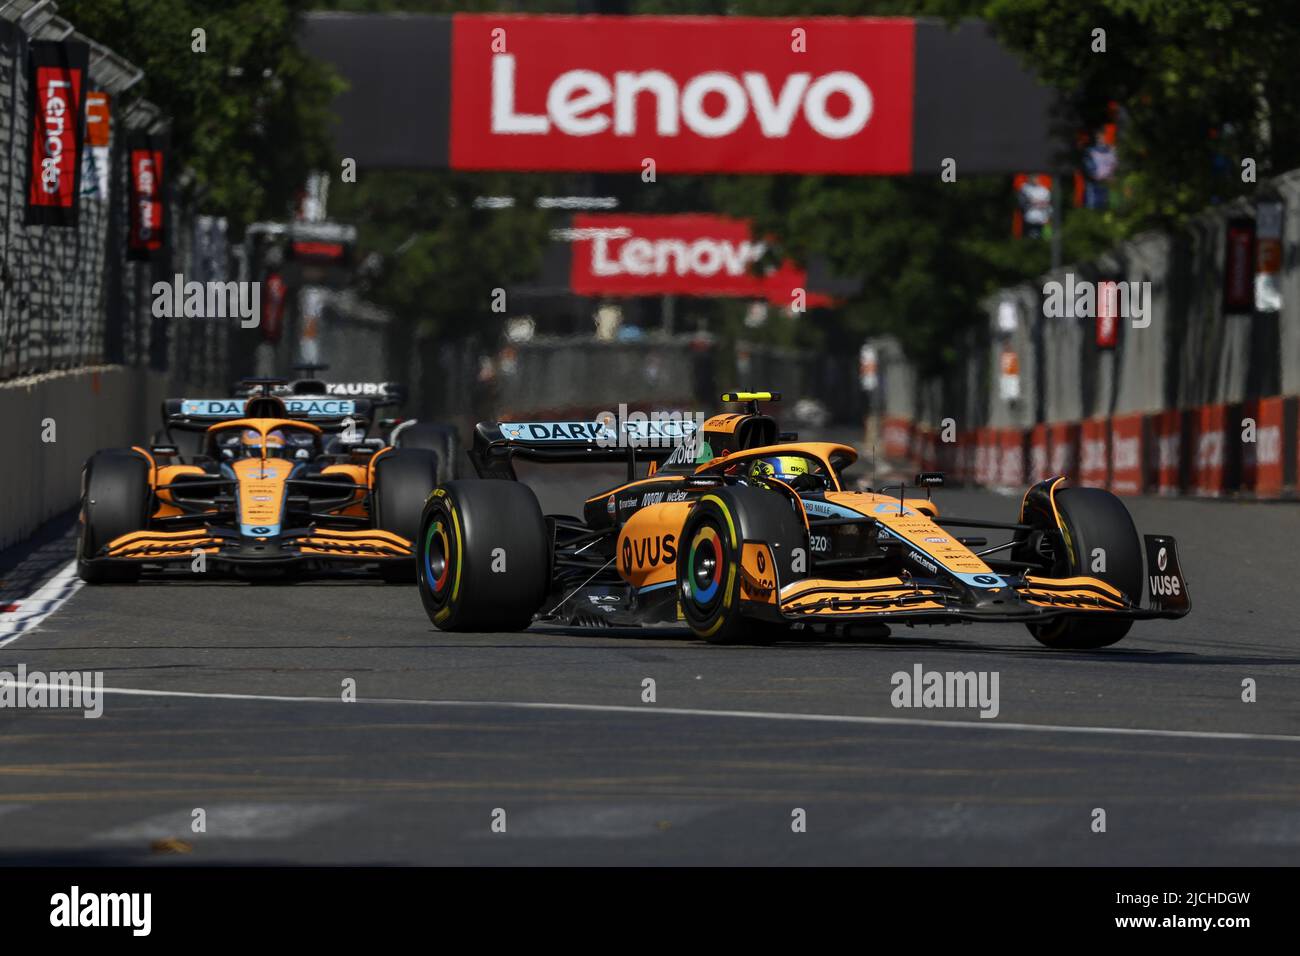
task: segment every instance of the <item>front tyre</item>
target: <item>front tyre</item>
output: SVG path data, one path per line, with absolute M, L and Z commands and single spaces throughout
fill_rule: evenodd
M 542 511 L 533 491 L 527 485 L 505 480 L 465 480 L 446 483 L 430 496 L 421 519 L 416 561 L 420 596 L 430 620 L 443 631 L 511 632 L 526 629 L 544 601 L 550 585 L 550 541 Z
M 794 513 L 790 501 L 776 491 L 745 487 L 731 487 L 703 496 L 691 511 L 682 529 L 677 560 L 677 585 L 683 618 L 695 635 L 715 644 L 747 642 L 765 643 L 788 635 L 788 624 L 779 618 L 775 606 L 764 607 L 757 617 L 754 598 L 769 592 L 757 592 L 746 599 L 744 585 L 746 574 L 753 580 L 755 573 L 771 585 L 770 592 L 776 597 L 782 584 L 791 580 L 790 565 L 798 548 L 807 549 L 807 538 L 801 519 Z M 765 567 L 748 569 L 744 565 L 744 545 L 746 541 L 764 546 L 758 559 Z
M 1102 489 L 1069 487 L 1055 492 L 1056 507 L 1073 546 L 1060 548 L 1053 576 L 1090 576 L 1102 580 L 1123 592 L 1133 604 L 1141 601 L 1144 571 L 1141 542 L 1128 510 L 1118 497 Z M 1107 618 L 1103 612 L 1094 612 L 1085 616 L 1059 618 L 1048 623 L 1028 625 L 1029 630 L 1040 643 L 1055 649 L 1095 649 L 1115 644 L 1129 632 L 1133 621 Z M 1099 551 L 1104 560 L 1105 570 L 1092 571 L 1092 561 Z
M 111 449 L 95 453 L 84 466 L 81 511 L 82 524 L 78 548 L 77 570 L 81 580 L 93 584 L 133 582 L 140 577 L 140 565 L 136 563 L 111 563 L 94 560 L 104 546 L 122 535 L 146 529 L 151 495 L 148 460 L 130 449 Z

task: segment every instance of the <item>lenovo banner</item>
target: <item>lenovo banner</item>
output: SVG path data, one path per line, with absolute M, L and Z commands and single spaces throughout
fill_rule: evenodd
M 30 44 L 30 72 L 29 91 L 30 138 L 26 212 L 26 224 L 76 226 L 80 185 L 84 97 L 88 66 L 89 49 L 86 43 L 35 41 Z
M 653 161 L 656 174 L 711 171 L 891 174 L 911 171 L 913 24 L 912 20 L 628 17 L 560 17 L 460 15 L 453 18 L 452 63 L 451 161 L 454 168 L 475 169 L 644 170 Z
M 161 138 L 135 133 L 128 143 L 129 213 L 128 258 L 146 261 L 163 248 L 165 233 L 165 149 Z
M 779 305 L 792 306 L 802 289 L 807 309 L 829 304 L 828 296 L 808 293 L 806 274 L 789 262 L 764 272 L 758 266 L 768 246 L 753 237 L 749 221 L 707 214 L 657 215 L 615 214 L 580 214 L 573 217 L 574 238 L 571 262 L 571 289 L 577 295 L 594 296 L 682 295 L 761 298 Z
M 910 18 L 511 15 L 477 14 L 392 16 L 330 13 L 304 15 L 302 41 L 307 52 L 333 66 L 349 85 L 337 100 L 336 151 L 367 167 L 624 172 L 655 177 L 680 173 L 833 173 L 857 175 L 941 174 L 945 158 L 957 158 L 957 175 L 1053 168 L 1052 123 L 1055 94 L 1036 80 L 978 19 L 952 24 Z

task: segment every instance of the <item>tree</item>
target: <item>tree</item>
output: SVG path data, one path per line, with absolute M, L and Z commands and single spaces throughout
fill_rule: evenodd
M 342 87 L 330 69 L 302 54 L 295 41 L 297 15 L 312 5 L 309 0 L 231 0 L 218 6 L 201 0 L 62 0 L 60 10 L 81 32 L 110 47 L 145 71 L 144 79 L 126 95 L 148 97 L 169 117 L 172 150 L 178 167 L 193 171 L 192 192 L 201 198 L 204 211 L 227 216 L 235 230 L 258 218 L 284 218 L 310 170 L 324 167 L 330 158 L 331 99 Z M 195 30 L 203 30 L 201 53 Z

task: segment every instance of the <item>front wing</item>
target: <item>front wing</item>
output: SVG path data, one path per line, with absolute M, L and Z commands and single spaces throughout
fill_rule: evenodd
M 263 538 L 250 538 L 228 530 L 211 527 L 180 531 L 143 530 L 122 535 L 110 542 L 90 560 L 95 563 L 130 563 L 187 566 L 202 554 L 207 565 L 218 568 L 265 567 L 302 563 L 323 564 L 351 564 L 413 560 L 412 542 L 394 533 L 378 529 L 344 530 L 307 530 Z
M 1020 578 L 1004 578 L 1002 587 L 973 591 L 939 579 L 931 581 L 893 577 L 855 581 L 806 579 L 782 587 L 777 604 L 780 616 L 789 621 L 838 621 L 863 620 L 937 624 L 960 621 L 998 623 L 1039 623 L 1059 618 L 1098 615 L 1126 619 L 1180 618 L 1190 611 L 1190 599 L 1177 556 L 1176 542 L 1168 535 L 1145 535 L 1148 599 L 1144 604 L 1096 577 L 1049 578 L 1030 574 Z

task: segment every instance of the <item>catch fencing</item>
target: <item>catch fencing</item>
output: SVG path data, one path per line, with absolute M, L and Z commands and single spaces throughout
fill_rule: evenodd
M 1300 178 L 1299 169 L 1259 186 L 1257 197 L 1210 209 L 1175 232 L 1142 234 L 1096 260 L 1043 276 L 1040 281 L 1002 290 L 983 303 L 988 325 L 961 344 L 966 358 L 952 374 L 941 378 L 919 376 L 895 340 L 875 339 L 880 379 L 873 410 L 886 453 L 914 465 L 945 470 L 956 480 L 1009 489 L 1056 473 L 1124 494 L 1251 495 L 1265 499 L 1294 495 L 1298 469 L 1297 398 L 1300 392 Z M 1083 282 L 1149 282 L 1149 307 L 1144 315 L 1102 315 L 1060 316 L 1052 282 L 1067 291 Z M 1280 245 L 1264 256 L 1264 217 L 1281 203 Z M 1255 290 L 1268 272 L 1281 296 L 1279 305 Z M 1244 288 L 1246 305 L 1232 295 Z
M 180 200 L 173 175 L 168 178 L 165 244 L 150 262 L 127 259 L 128 185 L 126 138 L 136 132 L 163 133 L 168 121 L 153 104 L 132 94 L 142 72 L 56 15 L 57 5 L 39 0 L 0 0 L 0 215 L 0 381 L 38 373 L 105 364 L 124 365 L 169 374 L 174 380 L 200 387 L 228 380 L 229 327 L 221 321 L 154 318 L 151 287 L 179 272 L 189 278 L 226 278 L 233 267 L 226 249 L 216 256 L 203 243 L 221 225 Z M 90 45 L 89 81 L 83 95 L 107 94 L 109 134 L 107 151 L 84 148 L 77 226 L 25 225 L 25 199 L 32 127 L 28 57 L 32 41 L 80 41 Z

